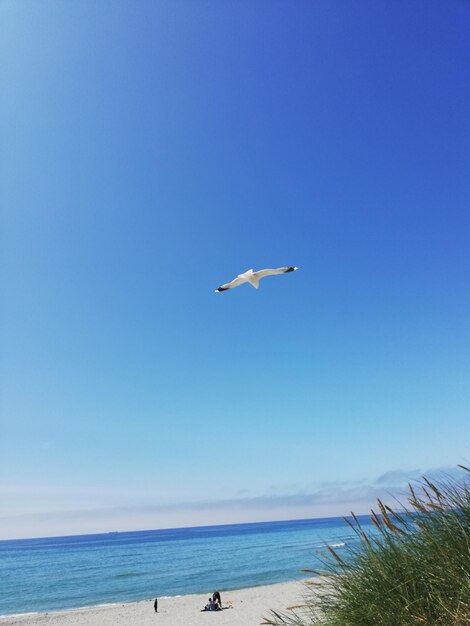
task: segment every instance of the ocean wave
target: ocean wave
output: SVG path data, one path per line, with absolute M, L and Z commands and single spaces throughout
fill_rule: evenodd
M 147 572 L 122 572 L 124 573 L 119 573 L 115 575 L 114 574 L 114 578 L 127 578 L 145 576 Z
M 23 612 L 25 613 L 8 614 L 4 615 L 0 615 L 0 620 L 12 618 L 30 616 L 39 614 L 39 612 Z
M 112 603 L 88 604 L 83 606 L 77 607 L 64 608 L 52 610 L 21 613 L 0 615 L 0 620 L 10 618 L 37 615 L 44 615 L 48 614 L 52 616 L 56 616 L 63 613 L 69 614 L 76 613 L 85 612 L 89 610 L 93 610 L 102 608 L 117 607 L 130 602 L 114 602 Z M 131 603 L 140 601 L 130 601 Z
M 342 542 L 340 542 L 338 543 L 328 544 L 328 547 L 335 548 L 344 547 L 346 544 Z

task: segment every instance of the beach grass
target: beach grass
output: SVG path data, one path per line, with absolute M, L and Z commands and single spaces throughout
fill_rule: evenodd
M 410 485 L 406 506 L 399 503 L 393 509 L 379 501 L 377 511 L 372 510 L 371 518 L 377 530 L 372 534 L 364 531 L 356 517 L 346 520 L 360 539 L 357 546 L 343 549 L 341 555 L 331 547 L 326 548 L 321 570 L 313 573 L 326 577 L 319 593 L 315 587 L 307 587 L 304 605 L 281 612 L 273 612 L 263 623 L 277 626 L 470 626 L 470 486 L 468 481 L 443 480 L 436 483 L 424 478 L 421 484 L 414 488 Z

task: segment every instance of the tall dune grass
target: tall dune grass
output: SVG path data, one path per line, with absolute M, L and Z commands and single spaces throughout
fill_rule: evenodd
M 470 626 L 470 486 L 468 482 L 442 481 L 436 484 L 425 478 L 420 488 L 409 487 L 408 505 L 393 510 L 378 500 L 378 512 L 372 511 L 371 518 L 378 531 L 373 536 L 365 532 L 354 514 L 352 523 L 346 520 L 359 538 L 359 547 L 350 548 L 345 558 L 329 547 L 320 572 L 311 572 L 326 577 L 320 592 L 308 587 L 305 596 L 305 605 L 288 610 L 284 614 L 273 612 L 263 623 L 278 626 Z

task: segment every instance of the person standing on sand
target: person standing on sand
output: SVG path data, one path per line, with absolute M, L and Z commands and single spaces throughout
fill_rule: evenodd
M 154 609 L 156 614 L 158 611 L 158 598 L 155 598 L 154 605 Z

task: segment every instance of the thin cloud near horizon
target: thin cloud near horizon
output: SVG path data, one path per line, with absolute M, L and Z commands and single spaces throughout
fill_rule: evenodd
M 336 481 L 329 486 L 322 486 L 315 490 L 286 494 L 244 495 L 240 497 L 133 506 L 129 505 L 31 513 L 25 513 L 0 517 L 4 529 L 1 539 L 8 539 L 37 536 L 46 536 L 108 532 L 118 526 L 121 531 L 143 530 L 147 528 L 164 528 L 237 523 L 337 516 L 349 514 L 351 510 L 360 515 L 368 513 L 375 504 L 377 498 L 396 504 L 405 500 L 408 481 L 418 485 L 424 476 L 432 479 L 455 480 L 465 479 L 466 473 L 458 467 L 442 467 L 425 471 L 396 469 L 385 473 L 372 481 Z

